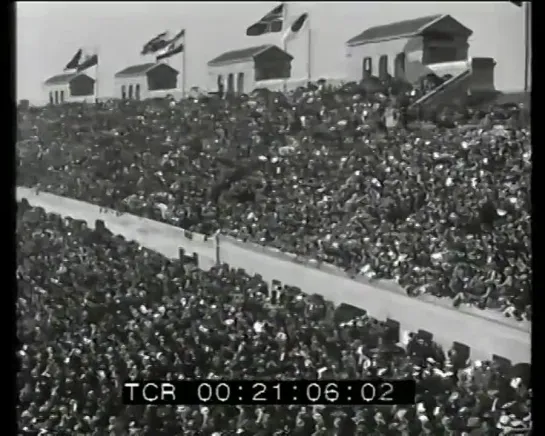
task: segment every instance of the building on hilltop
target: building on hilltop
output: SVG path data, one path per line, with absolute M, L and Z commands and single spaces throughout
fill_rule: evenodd
M 177 84 L 179 71 L 164 63 L 146 63 L 127 67 L 115 74 L 114 79 L 115 86 L 114 97 L 122 99 L 133 99 L 137 100 L 158 97 L 177 91 Z
M 44 88 L 48 95 L 48 100 L 50 104 L 61 104 L 65 102 L 92 101 L 95 93 L 95 79 L 83 73 L 66 73 L 52 76 L 44 82 Z
M 467 90 L 494 90 L 493 74 L 495 63 L 492 58 L 478 58 L 472 59 L 469 55 L 469 38 L 473 32 L 451 16 L 441 14 L 406 20 L 369 28 L 347 41 L 347 67 L 349 80 L 358 81 L 370 75 L 381 78 L 394 77 L 416 84 L 428 75 L 433 74 L 453 82 L 463 83 Z
M 208 62 L 210 89 L 217 90 L 227 93 L 240 94 L 249 92 L 260 86 L 258 82 L 277 79 L 289 79 L 291 75 L 291 64 L 293 57 L 288 53 L 274 45 L 268 44 L 225 52 Z

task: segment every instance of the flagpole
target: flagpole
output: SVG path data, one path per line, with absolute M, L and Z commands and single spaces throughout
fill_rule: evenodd
M 94 53 L 95 53 L 97 57 L 97 61 L 95 73 L 96 76 L 95 81 L 95 103 L 98 103 L 99 95 L 99 67 L 100 61 L 99 50 L 99 46 L 95 46 L 95 50 Z
M 312 55 L 312 35 L 311 22 L 310 15 L 309 13 L 307 20 L 308 18 L 308 22 L 307 24 L 308 28 L 308 32 L 307 63 L 307 79 L 309 83 L 311 81 L 312 73 L 312 60 L 313 62 Z
M 525 35 L 524 39 L 525 53 L 525 68 L 524 87 L 524 91 L 528 93 L 530 85 L 530 80 L 529 73 L 530 75 L 531 49 L 530 45 L 531 43 L 531 19 L 530 2 L 527 1 L 523 3 L 524 13 L 524 21 Z
M 187 30 L 184 31 L 183 41 L 184 47 L 183 45 L 182 58 L 182 64 L 183 62 L 182 69 L 182 98 L 185 99 L 186 95 L 186 64 L 187 66 L 186 59 L 187 44 L 186 42 Z
M 288 2 L 283 2 L 284 7 L 283 8 L 283 26 L 284 28 L 284 23 L 289 23 L 287 22 L 288 16 Z M 287 53 L 288 46 L 287 39 L 284 38 L 282 42 L 283 42 L 283 48 L 282 46 L 283 51 Z M 287 80 L 289 79 L 285 79 L 284 82 L 283 87 L 283 91 L 287 93 Z M 285 33 L 283 28 L 281 34 Z

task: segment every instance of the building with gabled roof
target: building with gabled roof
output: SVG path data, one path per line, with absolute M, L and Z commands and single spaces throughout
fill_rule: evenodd
M 370 27 L 347 41 L 347 67 L 349 80 L 358 81 L 371 76 L 386 79 L 393 76 L 419 86 L 429 92 L 435 87 L 430 85 L 437 82 L 437 77 L 441 78 L 441 92 L 446 99 L 456 95 L 465 96 L 469 93 L 494 90 L 494 82 L 493 75 L 495 62 L 490 59 L 481 58 L 471 59 L 469 55 L 469 38 L 474 32 L 448 14 L 437 14 L 376 26 Z
M 177 84 L 179 71 L 165 63 L 146 63 L 129 66 L 116 73 L 114 77 L 115 97 L 123 99 L 134 99 L 138 100 L 142 99 L 151 98 L 177 91 Z
M 225 52 L 208 62 L 210 89 L 227 93 L 240 94 L 250 92 L 259 86 L 259 82 L 274 79 L 289 79 L 291 75 L 291 64 L 293 56 L 273 44 L 266 44 Z
M 436 14 L 428 16 L 411 19 L 370 27 L 354 37 L 348 40 L 346 44 L 351 46 L 364 44 L 372 42 L 376 42 L 399 37 L 408 37 L 415 36 L 424 30 L 428 26 L 443 16 L 440 14 Z
M 92 101 L 95 93 L 95 79 L 83 73 L 72 72 L 60 74 L 53 76 L 44 81 L 44 88 L 48 95 L 48 100 L 50 104 L 61 104 L 65 102 Z
M 468 60 L 469 37 L 474 32 L 449 15 L 438 14 L 370 27 L 346 42 L 349 74 L 351 80 L 360 80 L 366 76 L 387 77 L 388 75 L 402 78 L 414 83 L 424 75 L 430 73 L 429 65 L 437 64 L 454 63 Z M 456 75 L 458 71 L 452 71 L 450 75 Z

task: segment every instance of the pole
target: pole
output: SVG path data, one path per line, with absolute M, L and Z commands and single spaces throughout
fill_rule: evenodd
M 97 63 L 95 66 L 95 93 L 94 91 L 95 97 L 95 103 L 98 103 L 98 96 L 99 86 L 100 79 L 98 75 L 99 73 L 99 69 L 98 67 L 100 63 L 100 57 L 98 51 L 98 45 L 96 45 L 91 48 L 92 52 L 88 54 L 91 56 L 96 55 L 97 59 Z M 88 47 L 87 47 L 86 51 L 90 48 Z
M 182 53 L 182 61 L 183 65 L 182 66 L 182 98 L 186 98 L 186 69 L 187 61 L 186 63 L 187 42 L 186 44 L 187 38 L 187 30 L 186 32 L 185 30 L 183 43 L 184 45 Z
M 287 91 L 287 84 L 288 78 L 284 78 L 283 88 L 283 92 L 286 93 Z M 288 45 L 286 40 L 283 40 L 283 51 L 286 52 L 287 52 L 287 47 Z
M 525 35 L 524 39 L 525 53 L 525 68 L 524 87 L 524 91 L 528 92 L 530 87 L 531 61 L 531 46 L 530 48 L 531 40 L 531 5 L 528 1 L 523 3 L 524 13 L 524 25 Z
M 288 2 L 284 2 L 283 5 L 284 5 L 283 12 L 283 28 L 287 25 L 288 25 Z M 288 48 L 288 44 L 286 39 L 283 39 L 283 47 L 282 47 L 284 52 L 287 52 Z M 287 91 L 287 82 L 288 78 L 285 78 L 284 81 L 283 86 L 283 90 L 285 94 Z M 283 36 L 284 32 L 284 28 L 282 32 L 281 32 Z
M 99 75 L 99 63 L 100 65 L 99 47 L 94 45 L 93 50 L 93 54 L 97 56 L 97 62 L 95 70 L 95 103 L 98 103 L 99 95 L 99 84 L 100 80 Z
M 310 16 L 309 14 L 308 19 L 308 37 L 307 58 L 307 81 L 311 83 L 312 71 L 312 60 L 313 62 L 312 55 L 312 34 Z

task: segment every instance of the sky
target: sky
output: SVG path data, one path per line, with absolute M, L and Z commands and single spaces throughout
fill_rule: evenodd
M 113 75 L 126 66 L 153 61 L 153 58 L 140 56 L 140 50 L 145 42 L 166 29 L 176 32 L 182 28 L 186 29 L 187 86 L 207 87 L 207 62 L 223 52 L 261 44 L 274 43 L 281 46 L 279 33 L 257 37 L 247 37 L 244 29 L 275 6 L 277 2 L 118 2 L 114 1 L 42 2 L 24 1 L 16 4 L 17 99 L 26 98 L 33 103 L 45 102 L 44 80 L 60 72 L 79 47 L 98 49 L 100 64 L 93 76 L 98 75 L 99 97 L 113 96 Z M 496 60 L 495 79 L 496 88 L 505 91 L 523 90 L 524 78 L 524 39 L 523 10 L 506 1 L 497 2 L 289 2 L 288 20 L 293 20 L 304 11 L 310 13 L 313 47 L 312 66 L 313 78 L 328 77 L 343 77 L 345 73 L 345 41 L 371 26 L 434 14 L 449 14 L 474 32 L 470 39 L 470 55 L 474 57 L 491 57 Z M 306 38 L 299 38 L 289 44 L 289 51 L 295 58 L 292 64 L 292 78 L 306 78 Z M 182 71 L 182 56 L 172 57 L 170 65 Z

